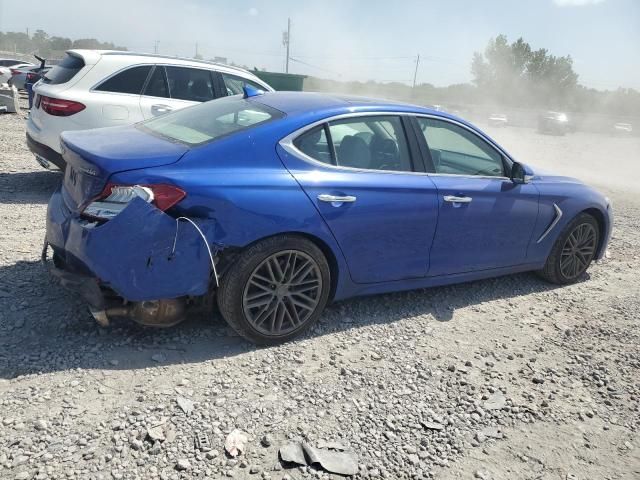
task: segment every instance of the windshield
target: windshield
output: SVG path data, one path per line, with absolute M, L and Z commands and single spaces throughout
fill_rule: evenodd
M 282 112 L 267 106 L 236 96 L 207 102 L 166 115 L 143 122 L 139 127 L 161 136 L 193 146 L 209 142 L 224 136 L 259 125 L 284 116 Z

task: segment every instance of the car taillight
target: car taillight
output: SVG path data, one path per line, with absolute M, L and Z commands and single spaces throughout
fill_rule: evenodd
M 10 69 L 11 75 L 18 75 L 22 73 L 20 70 L 16 69 Z
M 187 195 L 184 191 L 177 187 L 170 185 L 163 184 L 151 185 L 124 185 L 108 184 L 101 194 L 89 203 L 82 213 L 85 216 L 98 219 L 107 220 L 112 218 L 119 214 L 133 199 L 140 198 L 148 203 L 152 203 L 160 210 L 165 211 L 172 207 L 182 200 Z
M 41 109 L 53 116 L 70 116 L 79 112 L 86 108 L 84 104 L 78 102 L 67 100 L 58 99 L 50 97 L 42 96 L 40 102 Z

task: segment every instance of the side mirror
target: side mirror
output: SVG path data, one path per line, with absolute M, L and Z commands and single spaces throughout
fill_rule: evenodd
M 523 165 L 517 162 L 513 162 L 511 169 L 511 181 L 516 184 L 524 184 L 529 183 L 529 176 L 526 171 Z

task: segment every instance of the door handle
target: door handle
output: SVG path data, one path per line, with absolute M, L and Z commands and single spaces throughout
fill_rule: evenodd
M 445 202 L 456 203 L 471 203 L 473 198 L 465 196 L 460 197 L 460 196 L 445 195 L 443 198 Z
M 156 104 L 151 106 L 151 111 L 153 115 L 162 115 L 170 112 L 173 111 L 173 108 L 167 105 L 160 104 Z
M 347 195 L 343 196 L 339 196 L 327 194 L 320 194 L 317 198 L 321 201 L 325 202 L 336 203 L 352 203 L 356 201 L 357 197 Z

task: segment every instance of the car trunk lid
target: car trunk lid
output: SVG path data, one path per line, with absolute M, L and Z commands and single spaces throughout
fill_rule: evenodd
M 170 142 L 143 132 L 134 126 L 126 126 L 80 131 L 64 132 L 61 137 L 62 145 L 62 154 L 67 164 L 65 172 L 63 194 L 68 207 L 75 211 L 82 210 L 87 203 L 102 192 L 112 174 L 124 171 L 157 167 L 177 162 L 189 149 L 186 145 Z

